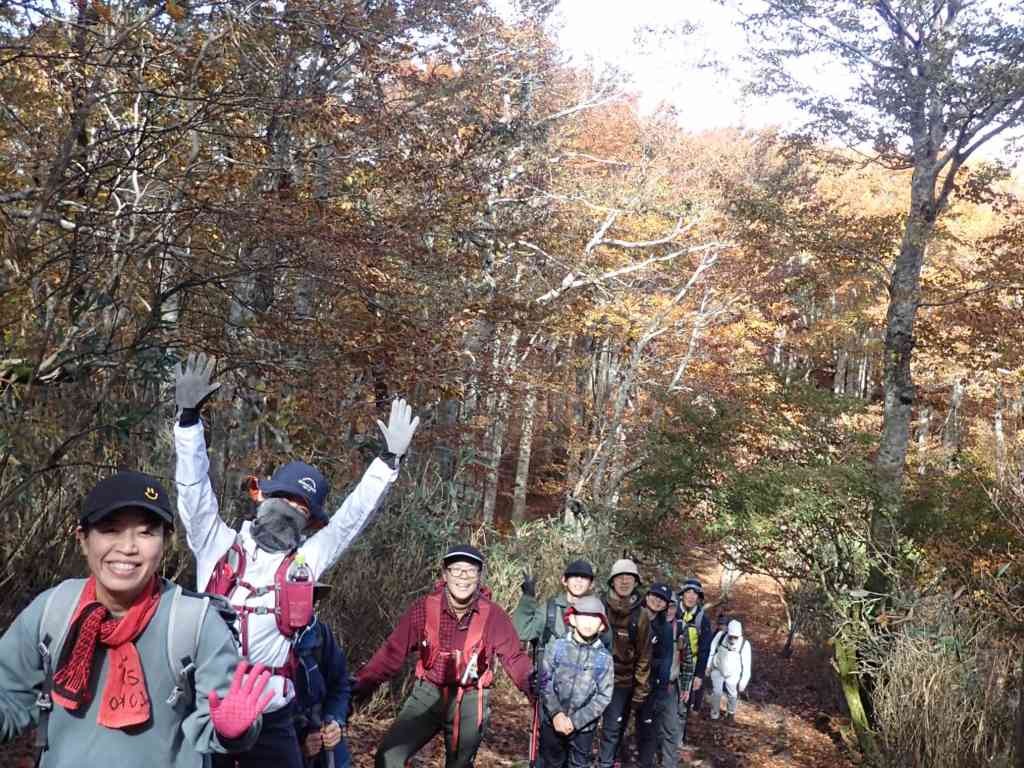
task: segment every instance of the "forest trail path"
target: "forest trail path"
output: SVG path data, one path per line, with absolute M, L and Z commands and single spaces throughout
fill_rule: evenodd
M 713 624 L 719 610 L 742 621 L 753 650 L 753 674 L 746 698 L 741 699 L 734 726 L 709 721 L 707 697 L 701 714 L 692 714 L 679 765 L 700 768 L 848 768 L 855 764 L 839 733 L 839 725 L 847 721 L 839 714 L 828 650 L 816 649 L 797 636 L 790 659 L 778 655 L 786 639 L 785 613 L 777 585 L 766 577 L 744 576 L 732 587 L 729 601 L 718 607 L 721 568 L 710 558 L 697 571 L 704 584 Z M 493 697 L 490 727 L 476 761 L 478 768 L 521 768 L 527 762 L 531 709 L 520 693 L 503 686 Z M 374 748 L 391 721 L 355 715 L 348 733 L 357 768 L 372 768 Z M 443 751 L 439 738 L 420 752 L 415 761 L 417 768 L 433 768 L 443 766 Z

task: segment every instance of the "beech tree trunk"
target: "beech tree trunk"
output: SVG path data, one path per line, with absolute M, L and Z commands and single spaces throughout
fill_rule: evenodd
M 964 382 L 958 378 L 951 387 L 950 405 L 943 431 L 943 446 L 947 470 L 952 468 L 956 461 L 962 444 L 962 420 L 961 409 L 964 392 Z
M 1007 461 L 1007 452 L 1004 422 L 1004 414 L 1006 407 L 1006 399 L 1002 383 L 997 381 L 995 396 L 995 410 L 993 418 L 993 427 L 996 471 L 997 487 L 997 492 L 1001 493 L 1005 489 Z
M 494 385 L 500 389 L 496 396 L 488 397 L 489 405 L 488 412 L 491 426 L 488 436 L 482 512 L 482 519 L 485 524 L 493 523 L 500 480 L 500 465 L 504 450 L 504 440 L 507 429 L 510 392 L 519 360 L 518 343 L 520 332 L 519 325 L 513 324 L 510 329 L 508 338 L 503 347 L 496 344 Z
M 918 425 L 917 441 L 918 463 L 917 471 L 920 476 L 924 476 L 927 471 L 927 442 L 930 431 L 930 426 L 932 415 L 932 408 L 927 404 L 922 407 Z
M 511 518 L 514 523 L 525 521 L 526 500 L 529 484 L 529 471 L 532 452 L 533 435 L 537 401 L 537 392 L 535 387 L 528 387 L 523 406 L 522 424 L 514 486 L 514 494 Z
M 837 395 L 842 395 L 846 394 L 847 371 L 848 367 L 849 351 L 844 347 L 837 351 L 836 356 L 835 372 L 833 379 L 833 392 Z
M 872 513 L 871 533 L 874 544 L 883 552 L 890 552 L 895 544 L 896 530 L 895 520 L 902 500 L 903 478 L 907 454 L 915 393 L 911 364 L 915 342 L 914 333 L 916 317 L 920 301 L 920 279 L 928 242 L 933 234 L 937 213 L 934 191 L 936 179 L 935 159 L 930 157 L 927 162 L 920 163 L 913 173 L 910 209 L 899 253 L 895 261 L 889 288 L 890 299 L 886 317 L 883 370 L 883 424 L 874 468 L 881 498 Z M 880 593 L 887 592 L 887 580 L 879 569 L 874 568 L 867 588 Z

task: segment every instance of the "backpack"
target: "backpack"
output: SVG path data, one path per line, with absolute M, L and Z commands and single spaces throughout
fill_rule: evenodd
M 709 657 L 712 665 L 714 665 L 718 650 L 721 646 L 721 641 L 726 634 L 724 631 L 718 631 L 712 641 Z M 745 635 L 740 646 L 735 652 L 739 653 L 740 659 L 740 663 L 741 677 L 745 672 L 743 661 L 743 649 L 750 644 Z
M 687 632 L 692 654 L 696 660 L 699 653 L 699 640 L 705 613 L 704 606 L 701 604 L 691 621 L 687 621 L 684 615 L 686 611 L 680 610 L 678 616 L 682 622 Z
M 274 605 L 273 609 L 263 606 L 250 607 L 246 605 L 232 606 L 240 619 L 241 631 L 241 652 L 243 656 L 249 656 L 248 639 L 248 619 L 251 614 L 274 613 L 278 630 L 284 637 L 291 638 L 296 632 L 309 624 L 313 616 L 313 593 L 315 585 L 313 581 L 299 582 L 288 581 L 287 576 L 296 557 L 296 551 L 289 552 L 277 569 L 272 584 L 255 586 L 244 580 L 246 557 L 241 541 L 237 538 L 216 564 L 206 587 L 205 593 L 229 598 L 238 585 L 250 590 L 249 597 L 257 597 L 274 592 Z M 295 661 L 291 657 L 285 668 L 271 670 L 275 674 L 289 675 Z
M 557 637 L 561 637 L 565 636 L 567 632 L 565 628 L 566 624 L 564 614 L 559 618 L 559 607 L 553 599 L 548 599 L 546 609 L 546 619 L 544 628 L 541 639 L 541 647 L 546 646 L 548 642 L 553 636 Z M 561 631 L 558 630 L 560 625 Z
M 171 598 L 167 644 L 167 660 L 175 685 L 165 703 L 173 708 L 183 700 L 193 703 L 195 697 L 194 676 L 200 635 L 205 617 L 211 607 L 219 614 L 234 635 L 235 612 L 224 597 L 187 591 L 179 585 L 175 585 Z M 39 714 L 36 734 L 37 764 L 48 747 L 47 725 L 52 705 L 54 659 L 59 659 L 70 627 L 72 618 L 86 583 L 86 579 L 71 579 L 58 584 L 46 599 L 38 631 L 38 649 L 42 659 L 44 678 L 36 703 Z
M 484 697 L 481 692 L 493 683 L 493 671 L 486 657 L 486 635 L 492 603 L 489 598 L 479 600 L 471 619 L 466 639 L 461 650 L 446 652 L 441 651 L 440 627 L 443 595 L 439 590 L 427 595 L 424 602 L 425 620 L 419 656 L 415 669 L 415 676 L 421 680 L 426 678 L 427 671 L 441 660 L 442 655 L 454 655 L 458 681 L 455 705 L 456 716 L 452 728 L 451 744 L 453 752 L 458 749 L 460 730 L 462 700 L 467 688 L 476 688 L 478 692 L 477 701 L 477 729 L 482 728 L 484 720 Z

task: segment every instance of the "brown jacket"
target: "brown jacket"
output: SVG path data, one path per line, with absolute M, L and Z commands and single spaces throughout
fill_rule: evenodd
M 614 593 L 610 593 L 605 601 L 612 634 L 612 653 L 614 660 L 614 684 L 616 688 L 633 688 L 633 701 L 639 702 L 645 699 L 649 691 L 650 682 L 651 638 L 650 618 L 647 611 L 642 608 L 640 596 L 635 594 L 624 600 L 620 598 Z M 636 624 L 635 638 L 631 638 L 629 628 L 632 619 Z

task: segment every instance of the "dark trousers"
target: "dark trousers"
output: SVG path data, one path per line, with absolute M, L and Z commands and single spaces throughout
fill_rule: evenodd
M 602 718 L 602 728 L 598 759 L 598 768 L 612 768 L 625 732 L 631 709 L 632 687 L 615 687 L 611 701 L 604 711 Z
M 592 728 L 587 731 L 574 731 L 570 736 L 564 736 L 556 732 L 549 721 L 545 718 L 540 731 L 540 751 L 543 768 L 591 768 L 591 754 L 596 728 Z
M 447 692 L 424 680 L 418 680 L 395 720 L 380 742 L 375 757 L 375 768 L 403 768 L 411 757 L 439 733 L 444 733 L 446 756 L 445 768 L 471 768 L 484 734 L 489 716 L 489 690 L 466 689 L 460 706 L 456 708 L 456 696 L 452 688 Z M 483 722 L 478 725 L 478 700 L 483 697 Z M 453 743 L 455 719 L 459 721 L 459 736 L 457 744 Z
M 652 691 L 639 709 L 637 716 L 638 764 L 641 768 L 654 768 L 659 742 L 658 716 L 670 694 L 666 685 Z
M 679 750 L 681 745 L 680 698 L 680 685 L 678 680 L 669 683 L 669 694 L 659 701 L 656 713 L 656 718 L 658 733 L 658 751 L 661 756 L 661 768 L 676 768 L 679 761 Z
M 705 687 L 710 685 L 710 676 L 707 676 L 704 680 L 700 689 L 695 691 L 691 690 L 690 703 L 690 709 L 697 711 L 701 710 L 705 691 Z
M 290 705 L 263 716 L 261 732 L 253 748 L 248 752 L 225 755 L 215 755 L 213 762 L 215 768 L 303 768 L 304 764 L 294 724 L 294 705 Z

